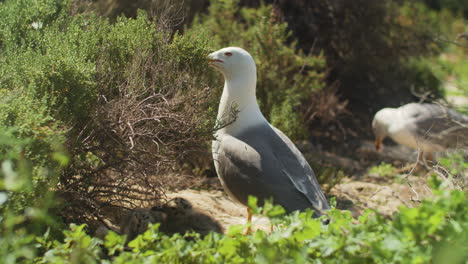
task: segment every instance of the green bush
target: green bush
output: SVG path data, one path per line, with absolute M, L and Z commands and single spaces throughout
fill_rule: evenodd
M 436 10 L 447 9 L 448 9 L 454 12 L 454 13 L 458 13 L 463 14 L 465 18 L 468 18 L 468 2 L 467 2 L 463 0 L 425 0 L 422 2 L 424 2 L 430 7 Z
M 337 93 L 343 101 L 349 101 L 348 109 L 352 109 L 354 113 L 364 113 L 363 117 L 367 119 L 378 110 L 384 107 L 395 106 L 416 100 L 413 91 L 423 94 L 427 91 L 425 85 L 429 82 L 433 83 L 427 68 L 423 69 L 419 68 L 416 73 L 412 73 L 412 68 L 407 65 L 407 59 L 420 56 L 437 55 L 439 52 L 441 19 L 418 1 L 396 1 L 386 0 L 382 1 L 364 0 L 347 1 L 309 0 L 283 1 L 266 0 L 274 4 L 279 13 L 283 15 L 293 33 L 294 38 L 298 39 L 298 46 L 304 50 L 311 50 L 323 53 L 328 67 L 328 74 L 326 80 L 330 87 L 337 86 Z M 245 0 L 241 2 L 256 7 L 262 0 Z M 421 69 L 425 71 L 422 75 L 429 76 L 430 80 L 412 79 L 415 75 L 419 78 Z
M 32 138 L 18 138 L 18 129 L 11 128 L 5 129 L 0 127 L 0 257 L 3 263 L 31 262 L 38 253 L 35 240 L 37 236 L 41 236 L 46 232 L 54 235 L 55 239 L 61 235 L 57 232 L 60 221 L 47 211 L 57 205 L 56 197 L 50 190 L 54 188 L 58 178 L 57 169 L 67 164 L 68 158 L 60 151 L 51 152 L 48 167 L 42 167 L 35 162 L 26 158 L 26 150 L 36 143 Z
M 0 15 L 2 19 L 0 22 L 0 45 L 2 52 L 17 51 L 17 47 L 28 48 L 33 48 L 40 44 L 40 38 L 43 28 L 51 24 L 65 14 L 62 12 L 70 5 L 69 0 L 41 0 L 37 1 L 23 0 L 19 0 L 17 1 L 2 1 L 0 4 Z
M 5 263 L 31 262 L 48 263 L 133 263 L 150 262 L 173 263 L 270 263 L 274 262 L 323 263 L 420 263 L 435 262 L 460 263 L 467 258 L 467 201 L 461 192 L 442 192 L 432 201 L 427 201 L 417 208 L 402 208 L 390 221 L 370 211 L 354 221 L 348 212 L 330 211 L 331 224 L 325 227 L 308 212 L 282 216 L 280 209 L 266 205 L 263 213 L 270 217 L 277 228 L 272 234 L 260 231 L 248 236 L 242 235 L 243 226 L 234 226 L 227 235 L 211 234 L 202 239 L 194 234 L 167 237 L 158 232 L 157 225 L 130 243 L 131 252 L 125 249 L 123 238 L 111 232 L 103 242 L 87 235 L 85 226 L 70 225 L 70 230 L 56 234 L 60 223 L 55 214 L 62 215 L 65 222 L 89 223 L 105 214 L 112 215 L 117 207 L 132 207 L 147 200 L 156 201 L 159 195 L 160 179 L 151 176 L 192 154 L 194 150 L 205 150 L 212 131 L 218 97 L 206 84 L 220 76 L 207 71 L 206 57 L 208 49 L 234 45 L 243 46 L 251 52 L 257 60 L 259 73 L 258 96 L 265 115 L 276 125 L 296 139 L 304 136 L 302 109 L 312 92 L 323 87 L 324 60 L 321 55 L 309 56 L 299 50 L 285 23 L 280 22 L 274 8 L 263 4 L 257 9 L 237 7 L 238 1 L 218 1 L 211 6 L 209 14 L 201 16 L 187 34 L 175 34 L 140 13 L 136 18 L 117 18 L 114 22 L 89 14 L 71 15 L 73 7 L 69 0 L 8 0 L 0 2 L 0 136 L 0 259 Z
M 325 68 L 324 58 L 320 55 L 315 56 L 309 55 L 297 48 L 297 42 L 292 37 L 292 33 L 288 28 L 287 23 L 281 22 L 278 15 L 272 6 L 262 4 L 257 8 L 239 7 L 239 0 L 228 0 L 224 1 L 212 1 L 208 13 L 200 15 L 194 22 L 191 28 L 187 30 L 185 34 L 194 35 L 203 35 L 210 39 L 210 46 L 215 50 L 229 46 L 238 46 L 247 50 L 255 59 L 257 66 L 258 81 L 257 86 L 257 97 L 263 114 L 277 127 L 294 139 L 307 138 L 304 114 L 304 107 L 309 101 L 312 93 L 324 87 L 323 81 Z
M 47 176 L 40 173 L 42 167 L 50 162 L 50 156 L 57 144 L 64 146 L 70 156 L 69 166 L 60 169 L 60 184 L 53 187 L 68 204 L 60 211 L 63 216 L 78 221 L 87 221 L 102 213 L 103 208 L 110 209 L 114 206 L 134 206 L 135 202 L 151 199 L 156 202 L 160 195 L 161 185 L 147 179 L 164 170 L 176 168 L 174 164 L 187 158 L 196 151 L 204 151 L 212 135 L 212 129 L 215 123 L 214 101 L 207 83 L 207 40 L 197 36 L 173 36 L 174 32 L 151 20 L 142 12 L 134 19 L 121 17 L 112 23 L 91 13 L 71 15 L 73 4 L 67 0 L 11 0 L 0 3 L 0 16 L 8 18 L 0 20 L 0 128 L 15 127 L 17 138 L 30 138 L 32 143 L 25 146 L 25 157 L 33 163 L 33 177 L 48 181 Z M 108 203 L 109 197 L 131 197 L 132 201 L 112 198 L 113 203 Z

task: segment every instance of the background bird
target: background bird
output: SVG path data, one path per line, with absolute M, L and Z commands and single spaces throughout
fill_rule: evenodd
M 375 146 L 377 150 L 381 149 L 383 139 L 388 136 L 398 143 L 420 151 L 418 157 L 418 161 L 422 160 L 426 152 L 428 159 L 432 159 L 432 153 L 451 149 L 466 149 L 468 146 L 468 116 L 462 114 L 437 104 L 429 104 L 411 103 L 397 108 L 384 108 L 377 112 L 372 122 L 372 127 L 375 137 Z

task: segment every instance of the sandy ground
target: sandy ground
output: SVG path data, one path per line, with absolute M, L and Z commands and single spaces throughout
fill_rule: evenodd
M 447 92 L 447 96 L 446 97 L 448 102 L 457 107 L 465 108 L 468 107 L 468 97 L 458 94 L 462 93 L 462 89 L 458 87 L 457 86 L 454 82 L 453 78 L 452 80 L 448 81 L 444 84 L 444 87 Z
M 335 186 L 331 191 L 330 195 L 335 196 L 337 200 L 337 208 L 350 211 L 355 218 L 361 215 L 367 208 L 376 210 L 384 216 L 391 216 L 400 206 L 404 205 L 410 207 L 417 206 L 422 199 L 431 195 L 431 192 L 427 185 L 424 177 L 411 176 L 399 178 L 400 183 L 392 182 L 387 179 L 382 179 L 370 177 L 360 180 L 354 180 L 347 178 L 341 183 Z M 226 231 L 231 225 L 246 224 L 246 208 L 234 202 L 222 191 L 218 190 L 209 191 L 205 190 L 189 190 L 191 189 L 169 194 L 167 198 L 182 197 L 192 202 L 194 208 L 210 216 L 218 221 Z M 253 220 L 254 228 L 260 228 L 266 230 L 270 227 L 267 218 L 254 216 Z
M 168 198 L 182 197 L 190 201 L 196 209 L 210 216 L 221 224 L 225 232 L 230 226 L 234 225 L 245 224 L 247 220 L 247 212 L 245 207 L 231 200 L 223 191 L 215 190 L 211 191 L 201 190 L 192 190 L 188 189 L 175 193 L 168 194 Z M 267 218 L 259 216 L 254 216 L 252 220 L 255 229 L 262 228 L 260 229 L 268 230 L 269 226 L 269 222 Z
M 337 198 L 337 208 L 350 211 L 354 217 L 361 215 L 367 208 L 377 210 L 381 215 L 390 216 L 401 206 L 413 207 L 418 205 L 422 199 L 429 197 L 432 193 L 429 187 L 427 186 L 426 181 L 423 177 L 410 176 L 404 178 L 405 183 L 385 183 L 362 181 L 354 181 L 346 178 L 343 183 L 335 186 L 332 190 L 331 194 Z

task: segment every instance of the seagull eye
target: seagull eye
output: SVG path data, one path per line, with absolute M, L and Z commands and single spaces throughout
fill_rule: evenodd
M 231 52 L 225 52 L 224 55 L 229 57 L 233 55 L 232 54 Z

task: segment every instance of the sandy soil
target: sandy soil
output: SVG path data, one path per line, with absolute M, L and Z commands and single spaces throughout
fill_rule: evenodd
M 331 191 L 330 195 L 335 196 L 337 200 L 337 208 L 344 210 L 349 210 L 355 218 L 360 215 L 368 208 L 374 209 L 385 216 L 391 216 L 400 206 L 404 205 L 410 207 L 417 206 L 420 200 L 431 195 L 431 191 L 426 184 L 426 180 L 422 177 L 411 176 L 403 179 L 405 182 L 398 183 L 371 177 L 360 180 L 354 180 L 347 178 L 341 183 L 335 186 Z M 231 225 L 246 224 L 246 208 L 232 201 L 223 191 L 217 190 L 210 191 L 204 190 L 189 190 L 191 189 L 169 194 L 167 198 L 182 197 L 192 202 L 194 207 L 217 220 L 223 227 L 226 231 Z M 261 217 L 254 217 L 253 221 L 255 228 L 269 229 L 268 219 Z
M 210 216 L 221 224 L 226 232 L 230 226 L 234 225 L 245 224 L 247 220 L 247 212 L 245 207 L 231 200 L 223 191 L 217 190 L 210 191 L 204 190 L 192 190 L 188 189 L 175 193 L 168 194 L 168 198 L 182 197 L 190 201 L 196 209 Z M 269 230 L 269 222 L 267 218 L 259 216 L 254 216 L 252 220 L 255 229 L 262 228 L 260 229 Z

